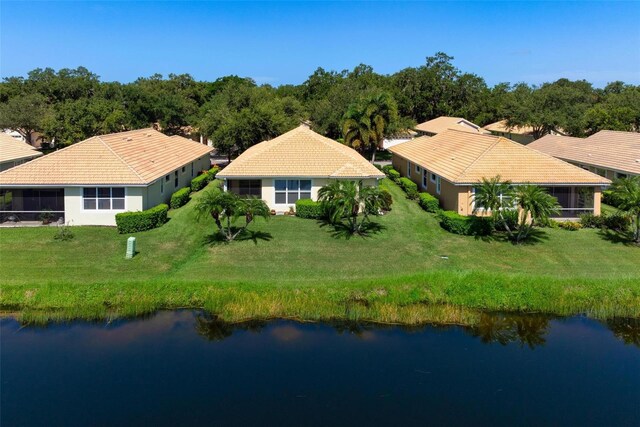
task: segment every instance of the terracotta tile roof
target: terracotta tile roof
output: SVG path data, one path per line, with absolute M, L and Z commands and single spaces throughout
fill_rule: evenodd
M 0 185 L 78 185 L 89 184 L 102 185 L 113 184 L 146 185 L 184 165 L 209 153 L 211 148 L 179 136 L 170 137 L 152 129 L 136 130 L 93 137 L 19 166 L 0 173 Z
M 419 131 L 437 134 L 448 129 L 453 129 L 462 130 L 473 133 L 487 133 L 479 126 L 461 117 L 452 117 L 442 116 L 419 124 L 414 128 Z
M 509 127 L 507 124 L 507 120 L 502 120 L 497 122 L 489 124 L 483 127 L 484 130 L 497 132 L 518 134 L 522 135 L 529 134 L 533 133 L 533 127 L 529 126 L 519 126 Z
M 587 138 L 581 138 L 547 135 L 531 143 L 527 146 L 558 158 L 573 162 L 586 164 L 633 174 L 640 174 L 640 133 L 603 130 Z
M 490 135 L 482 135 L 456 130 L 448 130 L 432 137 L 420 137 L 408 142 L 392 147 L 390 151 L 434 173 L 455 184 L 474 184 L 482 179 L 499 175 L 504 179 L 516 183 L 557 184 L 582 184 L 605 185 L 611 184 L 609 180 L 553 157 L 529 148 L 506 138 Z
M 302 125 L 271 140 L 262 142 L 249 148 L 216 176 L 223 177 L 325 177 L 348 178 L 381 178 L 385 175 L 353 149 L 312 131 L 306 125 Z
M 35 149 L 35 148 L 28 144 L 11 136 L 4 132 L 0 132 L 0 163 L 37 157 L 43 154 Z

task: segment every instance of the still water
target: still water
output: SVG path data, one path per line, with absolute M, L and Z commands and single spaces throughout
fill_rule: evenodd
M 538 316 L 485 315 L 476 328 L 426 326 L 415 328 L 387 327 L 346 323 L 320 324 L 286 321 L 254 322 L 231 326 L 199 311 L 161 312 L 148 318 L 104 323 L 57 324 L 46 327 L 24 327 L 12 319 L 0 319 L 1 425 L 73 426 L 130 425 L 350 425 L 575 425 L 640 426 L 640 321 L 621 320 L 604 323 L 580 317 L 557 319 Z

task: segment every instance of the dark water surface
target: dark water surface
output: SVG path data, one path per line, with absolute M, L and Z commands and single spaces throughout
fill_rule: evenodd
M 605 324 L 584 318 L 549 319 L 544 317 L 485 315 L 477 328 L 427 326 L 413 329 L 346 324 L 302 324 L 289 321 L 229 325 L 197 312 L 163 312 L 148 318 L 104 324 L 77 323 L 25 328 L 13 319 L 0 319 L 1 425 L 83 426 L 114 425 L 363 425 L 567 425 L 640 426 L 640 330 L 638 322 L 622 320 Z

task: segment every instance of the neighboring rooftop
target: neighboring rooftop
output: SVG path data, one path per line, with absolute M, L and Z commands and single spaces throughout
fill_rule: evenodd
M 35 149 L 35 148 L 19 139 L 13 137 L 7 133 L 3 132 L 0 132 L 0 163 L 22 160 L 37 157 L 43 154 Z
M 506 120 L 502 120 L 497 122 L 489 124 L 482 128 L 488 131 L 505 133 L 522 134 L 520 135 L 532 134 L 534 130 L 532 126 L 513 126 L 509 127 Z
M 184 165 L 209 153 L 211 148 L 179 136 L 170 137 L 152 129 L 142 129 L 98 136 L 87 139 L 29 162 L 0 173 L 0 185 L 82 185 L 86 184 L 105 185 L 109 184 L 126 185 L 146 185 Z
M 311 130 L 306 125 L 302 125 L 271 140 L 262 142 L 249 148 L 216 176 L 223 178 L 246 177 L 322 177 L 345 178 L 381 178 L 385 175 L 353 149 L 321 135 Z
M 450 129 L 431 137 L 423 136 L 391 148 L 390 151 L 417 164 L 455 184 L 475 184 L 483 178 L 488 178 L 499 175 L 505 180 L 518 184 L 529 183 L 553 185 L 570 183 L 576 185 L 580 184 L 607 185 L 611 183 L 607 179 L 503 137 L 477 134 Z
M 479 133 L 481 134 L 486 133 L 481 127 L 461 117 L 454 117 L 442 116 L 419 124 L 414 128 L 421 132 L 437 134 L 448 129 L 453 129 L 462 130 L 473 133 Z
M 528 147 L 558 158 L 572 162 L 620 171 L 625 173 L 640 174 L 640 133 L 604 130 L 586 138 L 581 138 L 553 135 L 547 135 L 529 144 Z

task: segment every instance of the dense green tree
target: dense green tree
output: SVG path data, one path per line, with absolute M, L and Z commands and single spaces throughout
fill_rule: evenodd
M 50 114 L 51 110 L 44 96 L 38 93 L 32 93 L 16 96 L 11 98 L 6 102 L 0 104 L 0 128 L 9 128 L 18 131 L 30 143 L 34 132 L 43 130 L 43 126 Z

